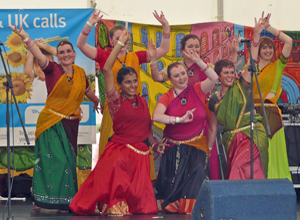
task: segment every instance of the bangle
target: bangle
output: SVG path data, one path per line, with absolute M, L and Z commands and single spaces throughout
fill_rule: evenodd
M 86 31 L 83 27 L 82 32 L 84 35 L 89 35 L 91 31 Z
M 158 143 L 156 143 L 155 143 L 151 145 L 153 149 L 157 144 Z
M 170 32 L 167 33 L 163 32 L 163 38 L 165 39 L 169 39 L 170 37 Z
M 255 47 L 259 46 L 260 42 L 260 40 L 257 42 L 255 42 L 254 40 L 251 42 L 253 47 Z
M 93 27 L 93 24 L 92 24 L 88 21 L 85 23 L 91 27 Z
M 28 37 L 22 41 L 24 42 L 22 43 L 26 43 L 32 38 Z
M 123 42 L 119 41 L 117 43 L 123 47 L 125 44 Z
M 204 72 L 209 69 L 209 66 L 208 63 L 206 67 L 203 71 Z
M 27 48 L 29 49 L 34 46 L 34 44 L 33 42 L 30 46 L 29 44 L 33 41 L 29 41 L 31 42 L 27 43 Z
M 176 122 L 176 119 L 173 115 L 172 120 L 173 118 L 172 123 L 173 126 Z
M 151 61 L 151 64 L 157 64 L 157 61 Z
M 178 117 L 176 117 L 176 123 L 179 123 L 180 118 Z
M 265 28 L 265 30 L 271 26 L 269 23 Z
M 281 31 L 279 31 L 277 38 L 279 38 Z

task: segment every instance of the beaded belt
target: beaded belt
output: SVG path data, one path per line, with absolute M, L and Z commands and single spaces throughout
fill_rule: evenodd
M 47 108 L 47 110 L 56 115 L 63 118 L 70 120 L 74 120 L 79 118 L 79 116 L 68 116 L 55 111 L 51 109 Z
M 142 151 L 135 148 L 131 145 L 130 144 L 126 144 L 126 146 L 135 152 L 139 154 L 146 155 L 150 154 L 149 153 L 149 149 L 148 151 Z
M 203 136 L 204 130 L 205 129 L 203 129 L 200 135 L 198 135 L 193 138 L 188 140 L 180 141 L 174 140 L 166 137 L 166 139 L 170 142 L 178 145 L 181 144 L 191 142 L 199 139 Z

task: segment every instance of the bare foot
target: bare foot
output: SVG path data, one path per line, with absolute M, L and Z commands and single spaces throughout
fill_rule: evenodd
M 35 205 L 34 201 L 32 204 L 35 208 L 36 210 L 40 210 L 41 208 Z

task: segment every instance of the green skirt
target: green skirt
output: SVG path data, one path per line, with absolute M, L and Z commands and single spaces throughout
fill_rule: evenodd
M 39 207 L 48 209 L 69 210 L 69 206 L 78 189 L 77 183 L 76 164 L 76 159 L 74 151 L 68 139 L 62 123 L 60 122 L 44 131 L 37 140 L 35 146 L 35 155 L 34 170 L 32 186 L 32 195 L 34 198 L 35 205 Z

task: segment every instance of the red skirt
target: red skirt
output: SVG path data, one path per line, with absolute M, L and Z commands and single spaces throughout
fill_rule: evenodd
M 99 210 L 102 211 L 102 215 L 113 214 L 131 215 L 132 214 L 155 214 L 158 212 L 150 175 L 149 154 L 143 156 L 142 152 L 149 150 L 149 148 L 143 143 L 139 144 L 138 149 L 143 149 L 143 145 L 145 145 L 145 150 L 141 151 L 132 149 L 123 144 L 113 142 L 109 142 L 94 169 L 80 188 L 70 205 L 70 209 L 75 213 L 81 215 L 95 213 L 96 206 L 98 205 Z
M 250 147 L 251 141 L 249 137 L 241 132 L 238 132 L 235 137 L 229 151 L 228 156 L 227 165 L 228 179 L 251 179 L 251 170 L 250 172 L 251 162 Z M 265 179 L 260 153 L 254 142 L 253 145 L 253 179 Z

